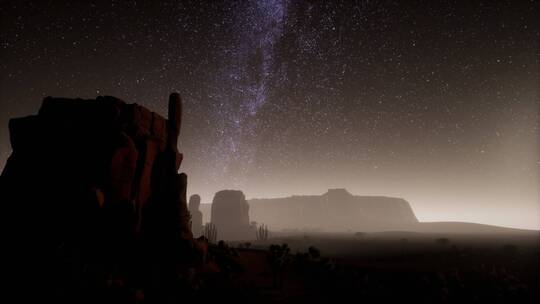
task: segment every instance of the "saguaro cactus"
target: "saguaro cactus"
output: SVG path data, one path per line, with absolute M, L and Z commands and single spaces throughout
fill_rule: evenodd
M 263 241 L 268 239 L 268 228 L 266 225 L 262 224 L 256 231 L 256 236 L 257 240 L 263 240 Z
M 204 235 L 207 240 L 208 238 L 208 242 L 211 243 L 216 243 L 217 237 L 217 227 L 212 223 L 206 223 L 204 229 Z

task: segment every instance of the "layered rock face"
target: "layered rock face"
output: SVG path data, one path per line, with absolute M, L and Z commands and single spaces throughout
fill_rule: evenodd
M 195 195 L 190 196 L 188 207 L 191 217 L 191 229 L 194 236 L 199 236 L 202 234 L 203 224 L 202 225 L 203 219 L 203 215 L 201 211 L 199 210 L 200 206 L 201 198 L 199 195 L 195 194 Z
M 160 279 L 173 275 L 174 265 L 194 252 L 189 252 L 194 245 L 189 225 L 189 214 L 186 201 L 187 175 L 177 173 L 183 159 L 177 148 L 181 124 L 182 104 L 179 94 L 172 93 L 169 99 L 169 111 L 167 119 L 136 104 L 128 104 L 117 98 L 107 96 L 89 100 L 45 97 L 38 114 L 10 120 L 9 127 L 12 152 L 1 175 L 0 188 L 3 204 L 10 207 L 14 230 L 24 246 L 22 251 L 32 256 L 26 261 L 36 262 L 30 268 L 31 275 L 46 277 L 33 279 L 39 286 L 46 286 L 45 282 L 56 285 L 49 290 L 74 290 L 60 287 L 85 276 L 86 283 L 114 274 L 126 277 L 139 286 L 155 286 L 147 281 L 152 270 L 163 269 Z M 72 273 L 62 273 L 63 269 L 84 269 L 88 269 L 76 278 L 71 277 Z M 55 282 L 53 278 L 64 278 L 67 282 Z M 184 259 L 182 263 L 191 263 Z
M 121 213 L 120 219 L 131 222 L 130 228 L 140 233 L 142 229 L 154 230 L 165 223 L 151 223 L 154 214 L 173 211 L 175 217 L 169 221 L 179 235 L 190 238 L 187 207 L 185 199 L 186 175 L 177 173 L 183 157 L 176 148 L 181 122 L 181 101 L 178 94 L 172 94 L 169 101 L 169 120 L 136 104 L 128 104 L 114 97 L 99 97 L 95 100 L 68 99 L 47 97 L 36 115 L 10 120 L 9 127 L 11 144 L 13 149 L 2 174 L 2 181 L 13 204 L 27 204 L 44 211 L 51 223 L 62 224 L 69 217 L 74 220 L 74 226 L 82 219 L 72 216 L 76 212 L 82 217 L 86 217 L 86 211 L 101 208 L 111 209 L 111 213 Z
M 211 222 L 217 227 L 219 239 L 228 240 L 252 239 L 254 235 L 249 225 L 249 206 L 242 191 L 234 190 L 223 190 L 216 193 L 214 197 L 211 209 Z
M 251 220 L 267 224 L 271 230 L 300 229 L 322 231 L 375 231 L 405 228 L 418 222 L 408 202 L 400 198 L 373 196 L 353 196 L 344 189 L 331 189 L 326 193 L 320 196 L 294 196 L 285 198 L 267 199 L 255 199 L 249 200 Z

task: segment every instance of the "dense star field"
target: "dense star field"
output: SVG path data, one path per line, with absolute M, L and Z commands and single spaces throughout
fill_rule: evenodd
M 421 221 L 448 220 L 469 221 L 516 227 L 540 229 L 540 133 L 539 129 L 540 37 L 538 1 L 493 2 L 489 1 L 318 1 L 283 1 L 241 1 L 218 3 L 207 1 L 113 1 L 78 3 L 59 1 L 4 1 L 1 7 L 0 116 L 0 167 L 10 154 L 8 119 L 36 113 L 44 96 L 93 98 L 98 95 L 110 95 L 141 104 L 166 116 L 167 95 L 178 90 L 184 98 L 185 113 L 179 149 L 185 154 L 182 170 L 189 174 L 189 194 L 200 193 L 203 203 L 211 202 L 214 192 L 227 188 L 243 190 L 248 198 L 324 193 L 327 188 L 344 187 L 354 194 L 371 194 L 403 197 L 409 201 Z

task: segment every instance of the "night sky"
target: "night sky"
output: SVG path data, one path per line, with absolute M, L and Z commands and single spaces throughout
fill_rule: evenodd
M 165 116 L 168 93 L 180 91 L 186 105 L 179 150 L 185 154 L 182 168 L 189 176 L 188 194 L 199 193 L 208 204 L 216 191 L 228 188 L 243 190 L 248 198 L 275 197 L 297 194 L 322 194 L 329 188 L 343 187 L 355 194 L 399 196 L 409 201 L 421 221 L 451 220 L 540 229 L 540 67 L 539 1 L 286 1 L 199 1 L 109 1 L 101 3 L 89 1 L 2 1 L 0 41 L 0 169 L 11 152 L 7 127 L 9 118 L 35 114 L 45 96 L 94 98 L 99 95 L 111 95 L 143 105 Z

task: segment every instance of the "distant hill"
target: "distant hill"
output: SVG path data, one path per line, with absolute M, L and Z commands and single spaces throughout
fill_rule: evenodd
M 539 231 L 535 230 L 531 230 L 512 228 L 483 224 L 463 222 L 420 222 L 420 223 L 406 227 L 405 231 L 428 233 L 447 233 L 470 234 L 491 234 L 514 233 L 538 233 Z

